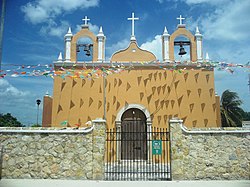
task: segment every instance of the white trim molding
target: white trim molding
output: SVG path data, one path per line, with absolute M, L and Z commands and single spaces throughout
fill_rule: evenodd
M 145 114 L 147 123 L 150 122 L 152 125 L 150 114 L 146 107 L 142 106 L 144 105 L 138 104 L 129 104 L 120 109 L 118 113 L 117 112 L 116 122 L 121 122 L 121 118 L 124 112 L 128 110 L 128 109 L 135 108 L 140 110 Z

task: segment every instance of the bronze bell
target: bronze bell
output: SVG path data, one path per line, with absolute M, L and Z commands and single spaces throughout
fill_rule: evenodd
M 91 54 L 90 55 L 90 50 L 89 50 L 87 51 L 86 52 L 86 56 L 90 56 Z
M 87 44 L 85 45 L 84 46 L 84 51 L 86 51 L 86 52 L 90 50 L 89 47 L 89 45 Z
M 80 49 L 78 45 L 76 51 L 76 52 L 80 52 Z
M 180 50 L 178 55 L 185 55 L 186 53 L 186 52 L 182 45 L 180 45 Z

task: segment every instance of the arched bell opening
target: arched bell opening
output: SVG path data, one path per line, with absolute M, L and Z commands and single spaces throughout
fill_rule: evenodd
M 187 62 L 191 61 L 191 45 L 192 45 L 189 39 L 186 37 L 182 35 L 181 35 L 177 37 L 176 37 L 174 41 L 174 58 L 176 62 L 184 62 L 188 61 Z
M 93 42 L 91 38 L 87 37 L 82 37 L 78 39 L 76 43 L 76 58 L 78 62 L 86 62 L 93 61 Z

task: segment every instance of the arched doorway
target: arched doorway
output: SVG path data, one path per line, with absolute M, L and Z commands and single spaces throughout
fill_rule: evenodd
M 121 159 L 124 160 L 147 160 L 147 130 L 146 117 L 144 113 L 140 109 L 134 108 L 130 108 L 124 112 L 121 118 Z

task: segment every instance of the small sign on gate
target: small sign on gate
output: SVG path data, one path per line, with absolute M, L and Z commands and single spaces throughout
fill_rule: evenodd
M 152 154 L 155 155 L 161 155 L 162 153 L 162 140 L 152 140 Z

